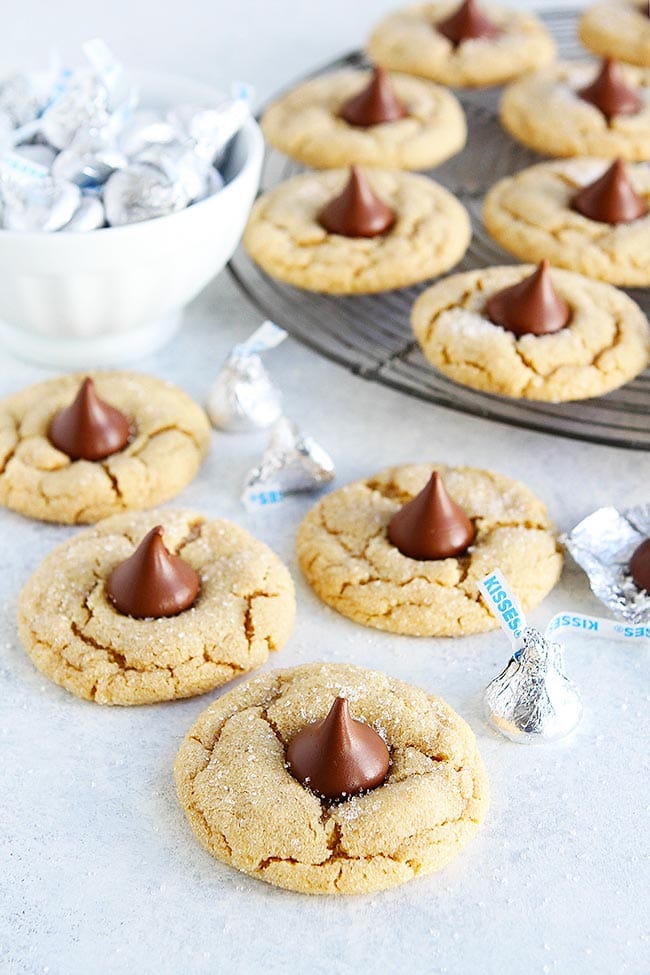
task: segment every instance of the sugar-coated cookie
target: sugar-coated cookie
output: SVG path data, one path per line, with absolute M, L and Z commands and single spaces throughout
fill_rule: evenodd
M 97 394 L 110 408 L 123 412 L 131 428 L 131 437 L 122 448 L 99 460 L 73 459 L 54 445 L 48 434 L 54 417 L 75 401 L 86 375 L 65 375 L 34 385 L 0 401 L 0 504 L 33 518 L 62 523 L 92 523 L 116 513 L 150 507 L 174 496 L 194 478 L 209 447 L 211 429 L 205 412 L 182 390 L 152 376 L 123 371 L 91 373 Z
M 165 510 L 115 516 L 69 539 L 47 556 L 23 588 L 18 605 L 18 626 L 23 645 L 38 668 L 50 679 L 78 696 L 101 704 L 132 705 L 182 698 L 204 693 L 264 663 L 270 651 L 282 648 L 290 633 L 295 615 L 294 589 L 288 570 L 271 550 L 240 527 L 223 520 L 208 521 L 196 512 Z M 112 571 L 130 557 L 145 535 L 161 524 L 167 549 L 192 567 L 200 579 L 199 595 L 191 608 L 167 618 L 134 618 L 118 611 L 106 592 Z
M 369 40 L 368 51 L 374 62 L 388 69 L 413 74 L 455 87 L 479 87 L 501 84 L 552 61 L 555 53 L 554 43 L 546 29 L 533 14 L 489 3 L 480 3 L 480 8 L 497 29 L 496 36 L 472 38 L 456 45 L 439 31 L 436 25 L 450 17 L 459 6 L 459 0 L 443 0 L 439 2 L 406 7 L 391 14 L 376 27 Z
M 428 360 L 441 372 L 466 386 L 511 397 L 560 402 L 599 396 L 624 384 L 646 368 L 650 354 L 650 331 L 646 317 L 634 301 L 616 288 L 571 272 L 554 269 L 550 272 L 553 285 L 569 307 L 571 316 L 567 326 L 550 335 L 516 334 L 492 322 L 486 311 L 486 304 L 492 295 L 525 279 L 536 270 L 531 266 L 494 267 L 450 276 L 424 291 L 415 304 L 411 315 L 414 332 Z
M 598 54 L 611 57 L 640 66 L 650 67 L 650 21 L 647 0 L 608 0 L 608 2 L 596 4 L 585 11 L 580 20 L 578 30 L 580 39 L 586 47 Z
M 473 839 L 486 815 L 490 789 L 472 730 L 443 700 L 384 674 L 345 664 L 318 663 L 266 673 L 225 694 L 200 715 L 180 747 L 174 768 L 179 800 L 198 840 L 214 857 L 252 876 L 284 888 L 312 894 L 356 894 L 385 889 L 442 868 Z M 321 799 L 292 775 L 287 765 L 287 745 L 307 725 L 324 719 L 337 695 L 347 698 L 352 716 L 377 730 L 388 747 L 391 762 L 385 783 L 365 793 L 334 804 Z
M 325 496 L 306 514 L 297 534 L 297 551 L 300 568 L 317 595 L 335 610 L 363 625 L 414 636 L 458 636 L 491 630 L 498 625 L 479 595 L 478 582 L 496 567 L 501 569 L 526 609 L 536 606 L 554 586 L 561 572 L 562 558 L 554 529 L 543 503 L 524 485 L 498 473 L 467 467 L 449 467 L 439 464 L 415 464 L 389 468 L 374 476 L 348 485 Z M 460 505 L 476 528 L 476 538 L 467 552 L 454 557 L 424 560 L 407 557 L 388 538 L 388 527 L 394 515 L 424 489 L 434 470 L 439 472 L 452 499 Z

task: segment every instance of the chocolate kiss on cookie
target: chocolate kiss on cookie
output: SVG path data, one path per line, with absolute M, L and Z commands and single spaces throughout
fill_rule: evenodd
M 584 187 L 574 196 L 571 202 L 573 209 L 592 220 L 612 224 L 631 222 L 647 214 L 648 208 L 644 200 L 635 190 L 627 174 L 625 164 L 621 159 L 617 159 L 600 178 Z
M 449 496 L 439 473 L 434 472 L 425 488 L 393 516 L 388 527 L 388 537 L 391 543 L 396 546 L 403 555 L 421 561 L 448 558 L 465 552 L 475 538 L 475 529 L 463 509 Z
M 395 221 L 395 213 L 375 194 L 363 172 L 356 166 L 352 166 L 348 182 L 341 194 L 330 201 L 320 212 L 318 218 L 321 225 L 327 232 L 353 238 L 357 237 L 370 238 L 380 235 L 388 231 Z
M 532 274 L 517 284 L 501 290 L 490 297 L 486 304 L 486 311 L 492 322 L 518 335 L 530 334 L 541 335 L 557 332 L 567 325 L 571 317 L 571 310 L 567 303 L 554 289 L 547 260 L 543 260 Z
M 368 725 L 351 717 L 347 700 L 342 697 L 337 697 L 325 719 L 307 726 L 295 735 L 289 744 L 286 755 L 292 775 L 324 799 L 336 800 L 355 795 L 376 787 L 384 781 L 388 772 L 390 761 L 388 749 L 383 739 Z
M 452 15 L 436 24 L 435 28 L 457 46 L 466 40 L 481 38 L 493 38 L 502 32 L 480 9 L 476 0 L 465 0 Z
M 55 447 L 73 460 L 83 459 L 91 461 L 100 460 L 123 449 L 129 441 L 131 434 L 129 421 L 125 415 L 99 398 L 92 379 L 85 378 L 72 404 L 61 410 L 53 417 L 48 430 L 48 438 Z
M 629 567 L 629 571 L 637 587 L 641 590 L 645 590 L 650 593 L 650 539 L 647 539 L 639 545 L 632 556 Z
M 390 76 L 385 69 L 376 66 L 369 84 L 357 95 L 345 102 L 338 115 L 351 125 L 358 127 L 367 127 L 400 120 L 409 116 L 406 108 L 396 95 Z
M 638 94 L 626 84 L 619 66 L 617 62 L 610 58 L 605 58 L 598 74 L 591 84 L 578 91 L 579 97 L 595 106 L 609 120 L 618 115 L 633 115 L 640 111 L 642 105 L 642 101 Z
M 170 553 L 165 546 L 162 537 L 164 529 L 160 525 L 153 528 L 145 537 L 132 555 L 113 569 L 106 583 L 106 592 L 109 599 L 120 613 L 136 618 L 157 618 L 174 616 L 187 609 L 194 603 L 200 589 L 200 580 L 193 568 L 181 558 Z

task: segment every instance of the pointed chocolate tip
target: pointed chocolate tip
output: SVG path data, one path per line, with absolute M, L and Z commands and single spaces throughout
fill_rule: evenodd
M 147 533 L 131 556 L 113 569 L 106 583 L 106 594 L 119 613 L 136 618 L 158 618 L 174 616 L 187 609 L 195 602 L 200 586 L 199 577 L 192 567 L 180 557 L 172 555 L 167 549 L 163 540 L 163 528 L 158 524 Z
M 571 310 L 568 304 L 556 291 L 552 283 L 549 260 L 543 259 L 534 272 L 519 283 L 501 290 L 490 297 L 486 303 L 486 312 L 492 322 L 519 336 L 525 334 L 542 335 L 554 333 L 568 325 L 571 319 Z
M 604 223 L 614 224 L 631 222 L 648 214 L 648 204 L 636 191 L 630 180 L 624 161 L 620 158 L 615 160 L 600 178 L 585 186 L 573 196 L 571 203 L 573 209 L 589 219 Z
M 347 699 L 339 695 L 334 701 L 325 719 L 307 726 L 297 733 L 289 744 L 286 755 L 291 774 L 317 794 L 326 799 L 337 800 L 353 796 L 378 786 L 385 780 L 390 764 L 390 756 L 384 740 L 368 725 L 351 717 Z
M 645 590 L 650 593 L 650 539 L 646 539 L 637 547 L 632 556 L 629 567 L 629 571 L 636 586 L 641 590 Z
M 611 58 L 605 58 L 594 80 L 589 85 L 578 91 L 579 97 L 593 105 L 605 116 L 608 121 L 618 115 L 633 115 L 640 111 L 643 103 L 638 93 L 627 85 L 618 62 Z
M 393 516 L 388 527 L 388 539 L 405 556 L 422 561 L 447 558 L 463 554 L 475 539 L 475 529 L 465 512 L 448 494 L 438 471 L 434 471 L 425 488 Z
M 502 31 L 481 10 L 476 0 L 466 0 L 448 17 L 435 25 L 438 31 L 442 34 L 456 46 L 467 40 L 482 38 L 490 39 L 499 35 Z
M 318 218 L 321 225 L 328 233 L 354 238 L 359 237 L 370 238 L 386 233 L 395 222 L 395 213 L 374 192 L 364 173 L 358 166 L 354 165 L 351 169 L 348 181 L 340 195 L 330 200 L 320 212 Z
M 358 127 L 368 127 L 400 120 L 408 116 L 408 111 L 396 94 L 390 76 L 386 70 L 380 67 L 375 67 L 373 74 L 368 84 L 361 92 L 344 103 L 339 114 L 348 124 Z
M 82 382 L 74 400 L 69 406 L 56 413 L 49 426 L 48 438 L 55 447 L 73 460 L 81 459 L 95 461 L 103 459 L 121 450 L 128 444 L 131 434 L 128 418 L 118 410 L 99 398 L 93 380 L 88 376 Z

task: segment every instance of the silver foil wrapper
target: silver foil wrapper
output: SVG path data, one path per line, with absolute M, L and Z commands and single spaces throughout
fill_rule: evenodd
M 80 131 L 102 128 L 109 123 L 111 116 L 108 90 L 94 74 L 78 72 L 71 76 L 68 87 L 45 109 L 40 121 L 40 131 L 49 144 L 60 150 L 68 147 Z
M 282 396 L 257 354 L 240 354 L 236 349 L 228 358 L 210 392 L 207 404 L 207 411 L 212 423 L 216 428 L 229 432 L 247 432 L 269 428 L 282 414 Z
M 224 149 L 250 115 L 251 91 L 241 84 L 232 99 L 223 99 L 221 103 L 212 108 L 204 108 L 188 105 L 179 106 L 168 113 L 169 122 L 183 132 L 192 145 L 195 153 L 208 164 L 218 163 Z
M 335 475 L 334 465 L 330 456 L 312 437 L 304 435 L 294 422 L 282 416 L 272 428 L 269 442 L 260 464 L 251 470 L 245 478 L 243 500 L 247 507 L 263 506 L 281 500 L 284 495 L 315 491 L 332 481 Z
M 60 152 L 52 162 L 51 167 L 53 178 L 73 182 L 82 188 L 97 187 L 103 184 L 115 170 L 125 168 L 128 163 L 126 156 L 113 145 L 109 135 L 100 131 L 89 131 L 81 130 L 74 138 L 68 148 Z
M 209 183 L 209 171 L 212 167 L 193 152 L 192 148 L 179 142 L 174 142 L 163 145 L 151 145 L 141 152 L 136 158 L 136 162 L 140 162 L 155 166 L 164 173 L 169 182 L 177 185 L 184 195 L 188 204 L 205 196 Z
M 140 108 L 133 113 L 118 136 L 120 149 L 129 157 L 134 157 L 152 145 L 165 145 L 179 140 L 180 135 L 179 130 L 158 112 Z
M 599 600 L 619 619 L 635 625 L 650 623 L 650 595 L 644 590 L 640 591 L 629 574 L 629 562 L 636 548 L 650 536 L 650 503 L 620 512 L 611 506 L 599 509 L 580 522 L 572 531 L 563 536 L 562 540 L 574 559 L 586 572 L 592 590 Z
M 170 214 L 185 208 L 189 201 L 182 185 L 172 181 L 156 166 L 141 162 L 134 163 L 122 170 L 115 171 L 109 178 L 103 189 L 103 198 L 107 221 L 112 226 L 119 226 L 143 221 Z
M 60 229 L 70 221 L 81 203 L 81 193 L 78 187 L 68 182 L 55 182 L 45 168 L 15 155 L 5 155 L 0 162 L 0 197 L 2 201 L 2 226 L 9 230 L 53 232 Z
M 521 635 L 522 647 L 512 657 L 505 670 L 488 685 L 484 699 L 487 718 L 494 727 L 511 740 L 526 743 L 552 742 L 564 738 L 574 730 L 582 717 L 582 707 L 578 691 L 566 676 L 563 647 L 560 643 L 550 642 L 534 627 L 526 627 Z
M 53 163 L 56 157 L 56 151 L 51 147 L 47 145 L 39 143 L 29 143 L 16 146 L 12 152 L 40 166 L 44 167 L 50 171 Z

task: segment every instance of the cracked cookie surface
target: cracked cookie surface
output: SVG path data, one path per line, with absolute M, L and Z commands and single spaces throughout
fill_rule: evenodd
M 583 187 L 599 178 L 612 163 L 587 157 L 540 163 L 496 183 L 486 196 L 483 211 L 483 220 L 488 231 L 504 248 L 521 259 L 537 263 L 546 258 L 553 264 L 617 285 L 633 287 L 650 285 L 650 214 L 632 222 L 613 225 L 589 219 L 571 208 L 571 199 Z M 629 163 L 626 168 L 637 193 L 650 205 L 650 169 L 646 165 Z
M 556 584 L 561 571 L 562 559 L 554 528 L 541 501 L 524 485 L 498 473 L 467 467 L 448 467 L 439 463 L 397 466 L 328 494 L 312 508 L 300 525 L 297 538 L 298 560 L 304 576 L 320 598 L 338 612 L 364 625 L 402 634 L 420 636 L 458 636 L 491 630 L 498 625 L 480 596 L 477 583 L 496 567 L 502 570 L 526 610 L 538 604 Z M 424 488 L 434 470 L 439 471 L 452 498 L 462 507 L 476 528 L 476 538 L 466 555 L 444 559 L 420 561 L 405 556 L 388 540 L 387 527 L 393 515 Z
M 594 64 L 561 63 L 525 77 L 509 86 L 501 100 L 500 113 L 502 124 L 514 138 L 537 151 L 550 156 L 590 156 L 641 161 L 650 159 L 650 71 L 621 65 L 621 72 L 628 86 L 638 92 L 643 104 L 640 111 L 631 115 L 616 115 L 609 121 L 598 108 L 579 97 L 578 92 L 593 81 L 597 70 Z
M 435 28 L 435 24 L 449 17 L 458 7 L 458 0 L 444 2 L 424 4 L 408 7 L 391 14 L 376 27 L 369 40 L 368 51 L 373 61 L 383 67 L 424 77 L 454 87 L 478 87 L 500 84 L 552 61 L 555 53 L 554 42 L 540 21 L 531 14 L 482 2 L 480 7 L 501 32 L 496 38 L 479 38 L 466 41 L 456 46 Z
M 487 811 L 490 793 L 487 778 L 472 730 L 443 700 L 384 674 L 349 665 L 318 663 L 261 675 L 221 697 L 202 713 L 183 741 L 174 766 L 179 800 L 198 840 L 214 857 L 248 874 L 281 887 L 312 894 L 354 894 L 384 889 L 442 868 L 475 836 Z M 337 694 L 348 698 L 352 715 L 374 727 L 387 743 L 392 763 L 385 784 L 365 794 L 333 805 L 322 801 L 292 776 L 285 766 L 285 749 L 292 737 L 306 724 L 323 719 Z
M 642 12 L 647 6 L 646 0 L 610 0 L 610 2 L 596 4 L 585 11 L 580 20 L 578 30 L 579 38 L 586 47 L 598 54 L 642 66 L 650 67 L 650 19 Z
M 307 165 L 322 169 L 354 164 L 413 170 L 431 168 L 462 149 L 466 139 L 466 125 L 463 110 L 454 95 L 441 86 L 402 74 L 392 74 L 391 79 L 395 93 L 410 115 L 406 118 L 365 128 L 349 124 L 338 114 L 347 100 L 362 91 L 370 80 L 371 72 L 349 69 L 309 81 L 277 100 L 264 114 L 262 127 L 268 142 L 287 155 Z
M 485 311 L 486 302 L 495 293 L 517 283 L 534 272 L 534 266 L 494 267 L 448 277 L 422 293 L 412 309 L 413 329 L 427 359 L 440 371 L 466 386 L 511 397 L 558 402 L 581 399 L 601 395 L 626 383 L 647 366 L 650 354 L 650 330 L 643 312 L 633 300 L 614 287 L 571 272 L 553 269 L 551 275 L 555 290 L 569 305 L 572 317 L 568 326 L 553 334 L 538 336 L 530 334 L 521 337 L 491 322 Z
M 294 587 L 288 570 L 270 549 L 238 526 L 223 520 L 209 521 L 193 511 L 164 510 L 115 516 L 73 537 L 48 555 L 22 589 L 18 607 L 18 629 L 23 645 L 41 673 L 79 697 L 103 704 L 133 705 L 193 696 L 212 689 L 262 664 L 271 650 L 280 649 L 290 635 L 295 613 Z M 146 533 L 156 525 L 163 524 L 165 546 L 174 554 L 179 554 L 197 571 L 202 583 L 195 605 L 173 618 L 136 619 L 120 614 L 106 596 L 105 582 L 115 566 L 130 556 Z
M 150 507 L 176 495 L 194 478 L 209 447 L 211 429 L 205 412 L 182 390 L 152 376 L 123 371 L 106 372 L 62 376 L 31 386 L 0 401 L 0 504 L 33 518 L 69 524 L 92 523 L 116 513 Z M 46 433 L 53 416 L 72 401 L 85 376 L 93 377 L 98 395 L 128 416 L 133 428 L 133 437 L 124 449 L 100 461 L 72 460 L 50 443 Z
M 447 190 L 425 176 L 402 172 L 369 169 L 366 176 L 378 196 L 396 212 L 396 222 L 386 234 L 372 238 L 351 238 L 329 233 L 318 222 L 318 214 L 327 203 L 341 192 L 349 177 L 348 169 L 298 175 L 265 194 L 255 203 L 243 240 L 249 255 L 271 276 L 300 288 L 318 292 L 338 294 L 370 293 L 403 287 L 435 276 L 453 267 L 465 253 L 471 237 L 469 218 L 465 209 Z

